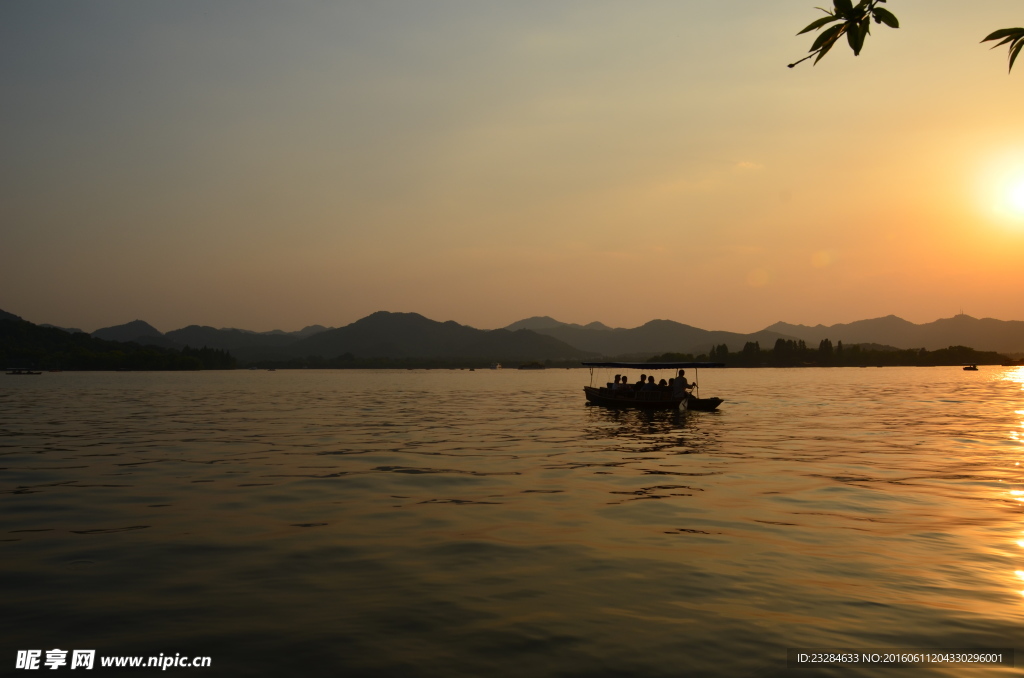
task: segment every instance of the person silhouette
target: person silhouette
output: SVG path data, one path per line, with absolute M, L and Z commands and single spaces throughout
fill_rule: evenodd
M 673 393 L 675 397 L 689 397 L 696 384 L 691 384 L 685 377 L 685 370 L 680 369 L 678 374 L 673 383 Z

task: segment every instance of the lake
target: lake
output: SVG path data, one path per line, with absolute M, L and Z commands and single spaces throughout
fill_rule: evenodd
M 170 668 L 171 673 L 203 675 L 406 676 L 835 676 L 1019 674 L 1016 669 L 849 667 L 787 670 L 787 648 L 1014 648 L 1024 639 L 1024 368 L 981 367 L 979 373 L 946 368 L 700 370 L 701 395 L 726 399 L 717 413 L 613 411 L 584 404 L 588 370 L 247 371 L 172 373 L 62 373 L 0 378 L 0 588 L 3 602 L 2 662 L 11 670 L 19 649 L 96 649 L 97 655 L 210 656 L 211 668 Z M 146 669 L 101 669 L 100 674 L 148 675 Z

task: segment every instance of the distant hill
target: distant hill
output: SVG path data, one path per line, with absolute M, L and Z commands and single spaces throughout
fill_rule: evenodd
M 276 330 L 261 332 L 239 329 L 193 325 L 163 333 L 144 321 L 137 320 L 125 324 L 96 330 L 91 336 L 105 340 L 126 342 L 130 341 L 142 344 L 180 349 L 186 346 L 197 348 L 205 347 L 229 351 L 233 356 L 244 361 L 282 359 L 284 348 L 304 338 L 314 335 L 329 329 L 321 325 L 312 325 L 295 332 Z
M 528 330 L 482 330 L 459 324 L 453 321 L 438 322 L 415 313 L 395 313 L 379 311 L 344 327 L 321 332 L 296 342 L 286 349 L 294 357 L 311 356 L 334 357 L 348 353 L 361 358 L 471 358 L 521 360 L 559 360 L 584 358 L 591 355 L 551 337 Z
M 241 332 L 247 334 L 266 335 L 289 336 L 295 338 L 303 338 L 330 329 L 335 329 L 319 325 L 311 325 L 297 331 L 288 332 L 278 329 L 260 332 L 238 328 L 219 328 L 219 331 L 232 332 Z M 192 328 L 198 326 L 188 326 Z
M 313 325 L 309 325 L 298 331 L 286 333 L 297 338 L 303 338 L 336 328 L 331 327 L 327 327 L 317 324 Z
M 530 325 L 535 332 L 550 336 L 578 349 L 604 356 L 636 356 L 666 353 L 679 353 L 706 354 L 714 346 L 725 344 L 733 351 L 741 349 L 746 342 L 759 342 L 762 348 L 770 348 L 778 338 L 791 339 L 796 337 L 767 330 L 751 334 L 744 334 L 720 331 L 709 331 L 668 320 L 653 320 L 639 327 L 630 329 L 612 328 L 596 322 L 585 326 L 562 323 L 546 317 L 525 319 L 508 327 Z
M 14 314 L 1 310 L 0 311 L 0 320 L 22 321 L 22 318 Z
M 144 345 L 169 346 L 161 332 L 143 320 L 135 320 L 129 323 L 99 329 L 91 333 L 91 337 L 108 341 L 129 342 L 134 342 Z
M 298 341 L 298 338 L 288 333 L 259 333 L 236 329 L 219 329 L 207 326 L 191 325 L 184 328 L 167 332 L 165 338 L 178 346 L 207 347 L 229 351 L 235 357 L 244 361 L 275 359 L 282 357 L 282 350 Z
M 42 323 L 37 326 L 48 328 L 55 328 L 72 334 L 81 333 L 85 333 L 84 331 L 78 328 L 67 328 L 54 325 L 46 323 Z
M 40 326 L 20 319 L 12 320 L 8 315 L 0 318 L 0 366 L 15 367 L 37 369 L 86 370 L 166 370 L 229 369 L 234 367 L 235 361 L 228 353 L 211 349 L 189 349 L 177 350 L 150 345 L 145 346 L 132 342 L 126 343 L 98 338 L 82 333 L 70 333 L 60 328 Z
M 512 323 L 503 329 L 513 331 L 524 329 L 537 331 L 541 330 L 566 327 L 580 329 L 603 330 L 610 330 L 611 328 L 599 322 L 593 322 L 586 325 L 582 325 L 560 322 L 548 316 L 536 316 Z
M 990 318 L 978 319 L 962 314 L 953 317 L 923 324 L 915 324 L 893 315 L 845 324 L 808 326 L 779 322 L 765 329 L 802 339 L 810 345 L 816 346 L 822 339 L 830 339 L 834 344 L 841 340 L 844 344 L 865 343 L 876 343 L 889 345 L 903 349 L 920 348 L 935 350 L 952 346 L 969 346 L 978 350 L 1011 353 L 1024 351 L 1024 321 L 1004 321 Z

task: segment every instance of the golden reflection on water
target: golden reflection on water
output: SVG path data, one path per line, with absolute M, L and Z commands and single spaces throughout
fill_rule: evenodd
M 1024 367 L 1018 367 L 1018 368 L 1006 371 L 1002 377 L 1003 380 L 1022 384 L 1021 385 L 1022 390 L 1024 390 Z M 1024 502 L 1024 490 L 1011 490 L 1010 493 L 1017 502 Z M 1009 438 L 1014 441 L 1019 443 L 1022 439 L 1021 434 L 1016 430 L 1009 431 Z M 1015 575 L 1020 579 L 1024 580 L 1024 570 L 1016 570 Z M 1024 415 L 1024 409 L 1019 409 L 1014 412 L 1017 415 Z M 1017 541 L 1017 545 L 1024 548 L 1024 539 Z M 1024 420 L 1018 423 L 1020 428 L 1024 428 Z M 1020 594 L 1024 597 L 1024 590 L 1020 590 Z M 1014 466 L 1019 466 L 1021 462 L 1017 461 Z
M 1002 376 L 1003 380 L 1012 381 L 1023 384 L 1024 386 L 1024 366 L 1006 371 Z

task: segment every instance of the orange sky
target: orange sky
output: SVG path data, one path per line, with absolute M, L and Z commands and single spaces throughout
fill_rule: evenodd
M 810 0 L 632 2 L 383 2 L 379 3 L 123 2 L 25 2 L 0 5 L 0 81 L 3 85 L 0 206 L 5 262 L 0 271 L 0 308 L 34 321 L 92 329 L 142 318 L 164 331 L 190 324 L 293 330 L 309 324 L 344 325 L 377 310 L 408 311 L 489 329 L 532 315 L 626 327 L 663 317 L 709 329 L 753 331 L 777 321 L 832 324 L 892 313 L 918 323 L 956 314 L 1024 320 L 1024 64 L 1007 76 L 1005 53 L 977 44 L 990 30 L 1024 24 L 1024 6 L 1013 0 L 982 0 L 966 15 L 953 0 L 894 0 L 887 5 L 902 21 L 899 31 L 876 26 L 860 58 L 839 46 L 817 66 L 784 67 L 804 54 L 812 39 L 793 34 L 818 15 Z

